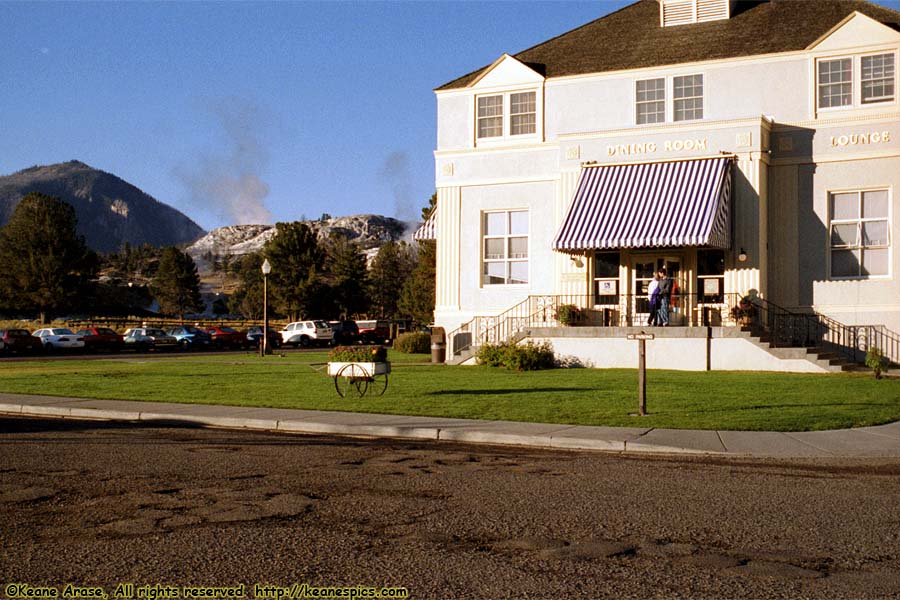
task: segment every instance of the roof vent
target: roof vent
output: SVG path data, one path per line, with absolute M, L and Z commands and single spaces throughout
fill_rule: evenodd
M 659 0 L 661 25 L 665 27 L 726 19 L 730 18 L 736 0 Z

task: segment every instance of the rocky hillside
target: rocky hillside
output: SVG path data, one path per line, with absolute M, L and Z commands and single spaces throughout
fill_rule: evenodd
M 101 252 L 118 251 L 124 242 L 136 245 L 148 243 L 154 246 L 177 245 L 191 242 L 204 234 L 204 230 L 183 213 L 155 199 L 136 187 L 114 175 L 98 170 L 78 161 L 72 161 L 53 165 L 32 167 L 7 176 L 0 176 L 0 226 L 7 222 L 21 198 L 29 192 L 36 191 L 60 198 L 74 207 L 78 221 L 78 229 L 90 247 Z
M 304 222 L 316 232 L 319 239 L 323 240 L 336 233 L 355 241 L 369 254 L 376 252 L 381 245 L 389 241 L 407 240 L 417 225 L 378 215 L 356 215 L 322 220 Z M 206 271 L 211 267 L 203 257 L 212 254 L 220 257 L 226 255 L 238 256 L 258 251 L 276 232 L 275 227 L 270 225 L 233 225 L 213 230 L 186 249 L 193 258 L 201 271 Z

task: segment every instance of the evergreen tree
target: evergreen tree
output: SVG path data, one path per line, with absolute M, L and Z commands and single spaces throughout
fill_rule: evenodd
M 344 235 L 334 234 L 329 241 L 327 254 L 328 254 L 329 281 L 332 300 L 338 314 L 333 316 L 348 318 L 366 311 L 368 304 L 368 299 L 366 295 L 366 258 L 357 245 L 349 240 Z
M 421 324 L 433 323 L 434 316 L 436 275 L 436 240 L 423 240 L 418 242 L 418 262 L 410 277 L 406 280 L 402 289 L 398 306 L 401 316 L 408 317 Z M 436 208 L 437 197 L 434 193 L 429 200 L 429 204 L 422 209 L 422 220 L 427 220 Z
M 235 271 L 240 282 L 231 299 L 230 306 L 235 311 L 250 319 L 259 320 L 263 318 L 263 278 L 261 267 L 264 259 L 260 253 L 254 253 L 243 256 L 236 264 Z M 271 316 L 272 311 L 270 303 L 269 310 Z
M 196 265 L 191 257 L 173 246 L 164 247 L 151 288 L 154 296 L 159 303 L 161 313 L 178 315 L 182 320 L 186 313 L 202 311 L 203 303 L 199 292 L 200 281 Z
M 321 293 L 323 289 L 322 272 L 324 253 L 317 240 L 315 233 L 304 222 L 276 223 L 277 234 L 266 243 L 263 252 L 272 266 L 272 271 L 268 279 L 270 303 L 281 313 L 287 315 L 292 321 L 313 314 L 322 304 Z
M 86 246 L 83 237 L 76 233 L 77 220 L 72 206 L 54 197 L 34 192 L 28 194 L 20 201 L 8 223 L 0 231 L 0 302 L 8 308 L 27 311 L 37 311 L 42 324 L 47 322 L 49 313 L 72 306 L 75 299 L 85 296 L 98 267 L 98 256 Z
M 379 317 L 393 318 L 397 315 L 400 293 L 404 282 L 409 276 L 415 265 L 415 255 L 411 248 L 404 243 L 389 241 L 381 247 L 373 261 L 369 273 L 369 296 L 371 303 L 371 310 Z

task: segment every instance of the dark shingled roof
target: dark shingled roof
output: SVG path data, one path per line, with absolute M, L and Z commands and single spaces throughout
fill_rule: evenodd
M 731 19 L 695 24 L 661 27 L 658 0 L 642 0 L 622 9 L 519 53 L 514 56 L 548 78 L 676 64 L 801 50 L 807 47 L 853 12 L 858 11 L 900 32 L 900 13 L 863 0 L 798 0 L 740 1 Z M 482 68 L 437 88 L 443 90 L 466 87 L 488 67 Z

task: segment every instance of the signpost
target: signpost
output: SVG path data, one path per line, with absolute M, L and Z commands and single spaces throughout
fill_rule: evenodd
M 650 334 L 642 332 L 640 333 L 627 335 L 628 340 L 639 340 L 638 375 L 639 413 L 640 416 L 646 416 L 646 340 L 651 340 L 655 339 L 655 334 Z

